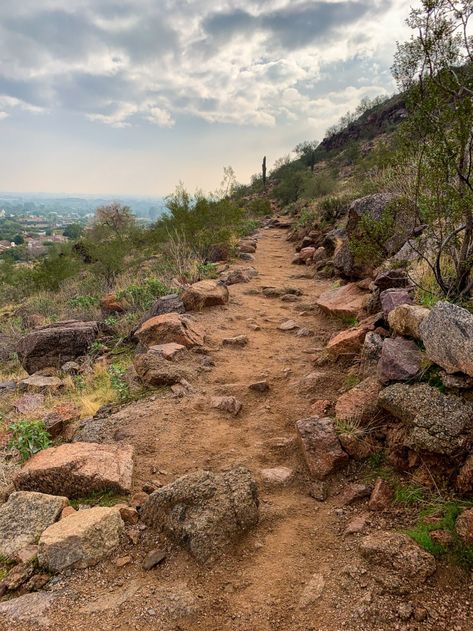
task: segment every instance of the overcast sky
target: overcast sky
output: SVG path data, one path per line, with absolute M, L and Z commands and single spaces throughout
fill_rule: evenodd
M 191 189 L 215 190 L 221 179 L 223 165 L 232 165 L 239 181 L 246 182 L 258 169 L 264 153 L 271 164 L 302 140 L 321 139 L 326 128 L 365 97 L 394 92 L 390 71 L 396 40 L 407 37 L 404 21 L 412 0 L 0 0 L 0 190 L 153 195 L 168 194 L 181 179 Z

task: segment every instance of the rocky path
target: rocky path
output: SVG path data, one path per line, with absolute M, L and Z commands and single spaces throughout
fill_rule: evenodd
M 35 623 L 11 623 L 1 628 L 39 629 L 43 624 L 52 629 L 142 630 L 205 631 L 319 631 L 393 629 L 472 629 L 466 591 L 449 579 L 437 619 L 451 621 L 451 626 L 437 626 L 415 620 L 412 614 L 436 596 L 433 586 L 416 595 L 400 592 L 396 598 L 376 588 L 358 553 L 360 535 L 342 536 L 348 521 L 352 518 L 351 507 L 341 507 L 337 493 L 357 472 L 353 467 L 332 482 L 331 498 L 324 502 L 314 498 L 321 490 L 313 487 L 297 444 L 294 422 L 311 414 L 312 401 L 319 399 L 335 400 L 346 383 L 346 372 L 339 366 L 314 368 L 314 359 L 340 324 L 327 319 L 313 306 L 318 295 L 330 285 L 328 281 L 315 281 L 307 268 L 289 265 L 293 252 L 284 230 L 262 230 L 254 264 L 259 274 L 250 282 L 231 286 L 229 306 L 210 309 L 195 316 L 207 331 L 210 362 L 206 360 L 192 383 L 195 392 L 181 398 L 157 396 L 126 408 L 111 417 L 102 429 L 101 441 L 131 443 L 136 449 L 135 493 L 153 480 L 162 485 L 197 469 L 223 470 L 238 464 L 250 468 L 260 488 L 260 524 L 212 567 L 198 565 L 182 550 L 148 528 L 132 527 L 130 537 L 107 562 L 54 579 L 55 584 L 38 605 Z M 238 416 L 210 407 L 211 396 L 234 396 L 244 404 Z M 158 547 L 166 551 L 166 561 L 150 571 L 142 569 L 142 561 L 149 550 Z M 301 291 L 297 298 L 266 297 L 261 290 L 269 286 Z M 223 346 L 223 339 L 241 335 L 248 336 L 247 346 Z M 372 524 L 374 528 L 390 528 L 389 518 L 377 515 Z M 267 381 L 270 390 L 261 392 L 249 388 L 250 383 Z M 298 327 L 284 332 L 278 327 L 287 320 L 294 320 Z M 274 467 L 288 468 L 281 473 L 288 479 L 274 480 Z M 398 609 L 405 602 L 411 609 L 404 621 Z M 314 383 L 306 377 L 315 370 L 321 372 Z

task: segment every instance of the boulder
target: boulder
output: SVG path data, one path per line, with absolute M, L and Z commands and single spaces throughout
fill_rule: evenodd
M 227 286 L 242 283 L 247 283 L 253 278 L 258 275 L 257 271 L 254 267 L 248 266 L 250 267 L 236 267 L 229 270 L 225 272 L 220 275 L 221 281 Z
M 376 377 L 368 377 L 356 386 L 340 396 L 335 405 L 335 415 L 337 419 L 350 422 L 365 420 L 371 420 L 374 416 L 378 407 L 378 396 L 382 386 Z
M 19 359 L 22 365 L 29 374 L 48 367 L 60 368 L 65 362 L 74 360 L 78 357 L 87 354 L 89 347 L 96 339 L 99 333 L 99 326 L 97 322 L 63 321 L 35 330 L 20 339 L 17 349 Z
M 225 338 L 221 341 L 224 346 L 237 347 L 243 347 L 247 345 L 249 340 L 248 341 L 248 336 L 244 335 L 238 335 L 233 337 Z
M 309 417 L 296 422 L 296 428 L 301 448 L 308 468 L 312 476 L 320 480 L 324 479 L 347 463 L 349 457 L 343 450 L 338 439 L 332 419 L 328 418 Z
M 141 381 L 145 384 L 152 387 L 166 386 L 170 386 L 180 382 L 181 380 L 189 377 L 188 373 L 183 368 L 176 366 L 167 360 L 159 353 L 149 350 L 148 352 L 136 355 L 133 362 L 136 373 Z
M 357 317 L 363 309 L 366 303 L 368 293 L 358 287 L 356 283 L 350 283 L 341 287 L 330 289 L 322 293 L 316 302 L 322 311 L 329 315 L 341 317 Z
M 49 527 L 42 534 L 39 541 L 38 558 L 39 565 L 53 573 L 59 573 L 72 568 L 84 568 L 95 565 L 107 556 L 118 546 L 124 526 L 118 508 L 94 507 L 89 509 L 80 511 Z
M 421 340 L 420 325 L 429 314 L 430 310 L 422 306 L 409 304 L 403 304 L 394 308 L 388 315 L 388 321 L 391 328 L 397 335 L 411 337 L 417 340 Z
M 436 570 L 435 558 L 429 553 L 425 551 L 406 535 L 393 532 L 379 532 L 365 536 L 360 545 L 360 552 L 363 558 L 369 562 L 371 568 L 379 568 L 385 572 L 394 572 L 400 579 L 409 583 L 418 585 L 424 583 Z
M 126 306 L 123 300 L 119 299 L 115 293 L 109 293 L 100 300 L 100 305 L 103 315 L 120 314 L 126 312 Z
M 299 254 L 299 255 L 303 262 L 311 262 L 314 254 L 316 250 L 316 248 L 312 246 L 302 248 Z
M 187 311 L 198 311 L 204 308 L 226 304 L 229 299 L 229 293 L 226 285 L 219 281 L 213 280 L 202 280 L 186 288 L 182 295 L 182 300 Z
M 165 296 L 158 298 L 152 307 L 143 315 L 138 324 L 136 330 L 140 328 L 143 324 L 154 317 L 168 313 L 174 313 L 181 314 L 185 313 L 185 306 L 178 294 L 170 294 Z
M 473 509 L 469 508 L 471 509 L 464 510 L 462 514 L 458 518 L 456 524 L 456 530 L 458 534 L 465 544 L 469 546 L 473 546 Z
M 68 504 L 67 498 L 34 492 L 20 491 L 11 494 L 6 502 L 0 506 L 0 555 L 10 560 L 14 558 L 17 553 L 30 544 L 36 543 L 37 539 L 46 528 L 58 520 L 64 507 Z
M 58 595 L 52 592 L 40 591 L 33 593 L 27 593 L 0 603 L 0 622 L 2 621 L 6 623 L 5 629 L 13 629 L 12 624 L 20 624 L 18 628 L 23 629 L 27 623 L 30 628 L 38 629 L 50 627 L 50 620 L 47 613 L 57 598 Z
M 168 313 L 151 318 L 144 323 L 140 327 L 136 332 L 136 336 L 143 345 L 149 347 L 159 344 L 170 343 L 180 344 L 186 347 L 202 346 L 204 342 L 205 333 L 202 327 L 198 324 L 189 316 L 176 313 Z
M 455 480 L 455 487 L 459 493 L 464 494 L 470 494 L 473 490 L 473 454 L 470 454 L 465 461 L 461 467 L 457 476 Z
M 23 380 L 19 384 L 20 390 L 35 393 L 54 393 L 64 387 L 63 381 L 57 377 L 52 377 L 35 374 Z
M 181 477 L 151 494 L 142 512 L 143 520 L 150 526 L 162 529 L 171 538 L 186 549 L 201 563 L 212 562 L 222 554 L 227 547 L 257 525 L 258 521 L 258 493 L 256 484 L 250 472 L 245 467 L 238 467 L 222 473 L 215 473 L 208 471 L 200 471 Z
M 407 381 L 414 378 L 420 371 L 422 364 L 422 352 L 414 342 L 405 338 L 400 337 L 385 339 L 382 347 L 381 354 L 377 369 L 377 377 L 381 383 L 386 384 L 392 381 Z
M 336 243 L 336 246 L 333 255 L 333 264 L 336 271 L 342 276 L 349 279 L 355 279 L 361 277 L 363 273 L 359 266 L 356 265 L 354 258 L 350 250 L 348 239 L 345 237 Z
M 449 373 L 462 372 L 473 377 L 473 316 L 470 312 L 463 308 L 447 302 L 438 302 L 430 311 L 429 315 L 425 318 L 420 326 L 420 332 L 427 356 L 431 361 L 439 365 Z
M 467 450 L 470 442 L 470 433 L 473 427 L 473 406 L 456 396 L 443 394 L 439 390 L 424 383 L 411 385 L 397 383 L 383 389 L 378 398 L 379 405 L 391 414 L 403 422 L 407 430 L 406 446 L 416 449 L 441 454 L 450 455 Z
M 81 497 L 87 497 L 93 493 L 108 490 L 126 494 L 130 492 L 131 488 L 133 468 L 133 447 L 129 445 L 103 444 L 74 442 L 76 443 L 67 443 L 40 451 L 27 461 L 16 474 L 13 481 L 15 488 L 22 490 L 35 491 L 57 495 L 63 495 L 70 498 Z
M 412 299 L 410 294 L 407 289 L 398 288 L 394 289 L 390 289 L 380 292 L 380 298 L 381 306 L 385 320 L 388 319 L 389 314 L 398 306 L 403 305 L 412 304 Z

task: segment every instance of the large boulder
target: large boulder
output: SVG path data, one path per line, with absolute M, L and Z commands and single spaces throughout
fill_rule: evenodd
M 438 302 L 431 310 L 429 314 L 420 325 L 420 332 L 428 358 L 433 362 L 439 365 L 449 373 L 462 372 L 473 377 L 473 316 L 470 312 L 463 308 L 447 302 Z
M 32 374 L 44 368 L 51 367 L 60 368 L 63 364 L 87 353 L 90 346 L 95 340 L 99 333 L 99 324 L 94 321 L 87 322 L 77 321 L 63 321 L 33 331 L 20 339 L 17 349 L 19 359 L 22 365 L 28 373 Z
M 183 302 L 187 311 L 199 311 L 203 308 L 227 304 L 229 298 L 229 293 L 226 285 L 219 281 L 213 280 L 202 280 L 186 288 L 182 295 Z
M 338 439 L 332 419 L 328 418 L 319 418 L 314 416 L 296 421 L 296 428 L 300 445 L 308 468 L 312 476 L 320 480 L 324 479 L 347 463 L 349 457 L 342 448 Z
M 53 573 L 59 573 L 72 568 L 84 568 L 95 565 L 118 546 L 120 538 L 124 525 L 118 508 L 94 507 L 89 509 L 76 512 L 59 522 L 52 525 L 43 532 L 39 540 L 38 559 L 40 566 Z
M 136 331 L 136 336 L 143 345 L 148 347 L 165 343 L 176 343 L 188 347 L 200 346 L 204 344 L 205 333 L 202 327 L 198 324 L 189 316 L 176 313 L 169 313 L 154 317 L 142 324 L 140 328 Z
M 34 455 L 25 464 L 16 474 L 13 481 L 16 489 L 63 495 L 70 498 L 85 497 L 97 492 L 108 490 L 126 494 L 130 492 L 131 488 L 133 468 L 133 447 L 129 445 L 105 445 L 90 443 L 76 442 L 63 444 L 59 446 L 46 449 Z
M 316 302 L 322 311 L 329 315 L 341 317 L 357 317 L 365 306 L 369 295 L 368 292 L 359 288 L 356 283 L 350 283 L 343 286 L 327 290 L 320 295 Z
M 256 484 L 250 472 L 245 467 L 238 467 L 226 472 L 216 473 L 208 471 L 199 471 L 182 477 L 152 493 L 143 509 L 143 519 L 149 525 L 163 530 L 171 538 L 186 549 L 201 563 L 212 562 L 224 552 L 225 548 L 255 526 L 258 522 L 258 494 Z
M 420 326 L 425 319 L 429 315 L 430 310 L 422 306 L 409 304 L 401 304 L 389 312 L 388 317 L 388 321 L 391 328 L 397 335 L 411 337 L 417 340 L 421 340 Z
M 405 534 L 392 532 L 381 532 L 368 535 L 361 541 L 360 552 L 363 558 L 370 563 L 370 568 L 379 569 L 384 572 L 396 574 L 398 578 L 411 584 L 421 584 L 436 571 L 436 565 L 434 557 L 419 546 Z
M 136 355 L 133 361 L 134 368 L 140 380 L 148 386 L 157 387 L 164 385 L 169 386 L 179 383 L 183 379 L 187 379 L 189 376 L 188 372 L 181 367 L 179 367 L 167 360 L 161 354 L 150 349 L 148 352 Z
M 473 406 L 456 396 L 443 394 L 438 389 L 425 384 L 418 384 L 410 385 L 397 383 L 387 387 L 381 391 L 378 400 L 380 406 L 394 416 L 402 421 L 408 430 L 406 446 L 423 451 L 448 455 L 464 452 L 469 448 L 471 440 L 470 436 L 473 426 Z
M 54 496 L 35 492 L 19 491 L 11 494 L 6 502 L 0 508 L 0 555 L 8 559 L 13 559 L 18 552 L 27 545 L 35 543 L 42 532 L 59 518 L 63 509 L 68 503 L 67 497 Z
M 392 381 L 407 381 L 413 379 L 420 371 L 422 364 L 422 353 L 414 341 L 400 337 L 385 339 L 382 347 L 380 359 L 377 368 L 377 376 L 380 382 L 386 384 Z

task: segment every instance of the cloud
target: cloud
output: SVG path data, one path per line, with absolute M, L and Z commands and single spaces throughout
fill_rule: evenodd
M 391 80 L 378 59 L 388 59 L 392 49 L 393 17 L 404 11 L 407 0 L 194 0 L 80 0 L 3 0 L 0 20 L 0 108 L 12 117 L 15 112 L 71 112 L 97 124 L 120 128 L 151 125 L 166 128 L 177 125 L 180 119 L 199 119 L 207 123 L 268 127 L 309 116 L 326 121 L 334 111 L 329 102 L 337 90 L 342 97 L 347 87 L 354 87 L 361 96 L 379 89 L 384 92 Z M 320 100 L 321 85 L 332 97 Z

